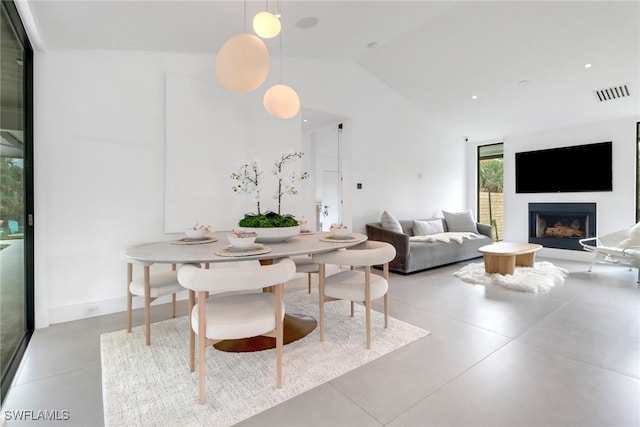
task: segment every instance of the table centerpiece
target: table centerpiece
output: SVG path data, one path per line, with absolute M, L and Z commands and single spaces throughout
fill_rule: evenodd
M 253 232 L 257 234 L 256 242 L 279 242 L 284 241 L 300 233 L 300 225 L 292 214 L 281 214 L 282 196 L 286 194 L 293 195 L 298 194 L 297 182 L 307 179 L 309 175 L 305 172 L 288 170 L 288 163 L 303 156 L 302 152 L 290 151 L 281 155 L 279 160 L 274 161 L 273 165 L 272 174 L 276 176 L 278 180 L 277 190 L 273 198 L 278 200 L 277 212 L 270 211 L 262 212 L 260 202 L 260 177 L 264 171 L 260 167 L 258 160 L 242 164 L 237 171 L 231 174 L 231 178 L 236 182 L 232 188 L 234 192 L 245 194 L 256 202 L 257 213 L 248 213 L 239 221 L 238 225 L 241 230 Z

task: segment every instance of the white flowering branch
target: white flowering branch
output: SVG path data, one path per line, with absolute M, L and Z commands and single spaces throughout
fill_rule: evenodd
M 289 171 L 286 167 L 291 161 L 302 157 L 304 153 L 291 151 L 282 155 L 280 159 L 274 162 L 274 166 L 272 172 L 278 179 L 278 185 L 277 190 L 273 198 L 278 200 L 278 205 L 277 214 L 281 216 L 281 204 L 282 196 L 286 194 L 293 195 L 298 194 L 297 182 L 307 179 L 310 175 L 306 172 L 299 171 Z M 231 178 L 237 182 L 232 188 L 234 192 L 246 194 L 257 203 L 257 214 L 261 215 L 259 198 L 260 194 L 259 185 L 259 179 L 263 171 L 259 166 L 258 159 L 252 162 L 243 164 L 239 167 L 238 171 L 231 174 Z
M 254 160 L 253 162 L 244 164 L 239 167 L 238 172 L 231 173 L 231 178 L 238 182 L 232 188 L 234 192 L 245 193 L 250 198 L 257 202 L 257 212 L 260 216 L 260 202 L 259 197 L 260 193 L 259 186 L 259 178 L 263 171 L 259 166 L 258 160 Z
M 285 171 L 285 165 L 292 160 L 302 157 L 304 153 L 290 151 L 290 152 L 283 154 L 279 160 L 274 162 L 273 174 L 278 178 L 278 187 L 273 199 L 278 199 L 278 214 L 281 215 L 281 203 L 282 195 L 287 194 L 294 195 L 298 193 L 298 188 L 295 186 L 296 182 L 301 181 L 309 177 L 308 172 L 294 171 Z

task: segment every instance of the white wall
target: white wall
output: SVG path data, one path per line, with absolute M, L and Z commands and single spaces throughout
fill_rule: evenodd
M 169 72 L 206 82 L 213 79 L 213 55 L 107 51 L 50 51 L 36 53 L 35 167 L 36 327 L 125 309 L 125 264 L 118 255 L 125 246 L 169 238 L 163 234 L 164 214 L 165 73 Z M 289 84 L 297 90 L 305 106 L 351 118 L 345 139 L 350 141 L 344 155 L 345 217 L 351 218 L 354 230 L 363 232 L 365 222 L 378 220 L 384 208 L 401 218 L 438 216 L 440 209 L 464 209 L 465 180 L 464 143 L 448 135 L 413 105 L 354 64 L 344 62 L 295 60 L 284 63 Z M 257 107 L 248 111 L 256 125 L 249 130 L 255 141 L 247 150 L 248 158 L 269 156 L 272 150 L 267 119 Z M 287 198 L 287 208 L 292 212 L 306 211 L 305 203 L 315 197 L 308 188 L 306 196 Z M 230 192 L 230 181 L 208 183 L 214 191 Z M 229 159 L 230 170 L 245 159 Z M 363 190 L 355 190 L 355 182 L 363 182 Z
M 504 241 L 528 241 L 528 202 L 597 202 L 597 234 L 602 235 L 633 225 L 635 221 L 636 137 L 636 122 L 640 121 L 640 116 L 622 120 L 608 121 L 523 135 L 504 136 Z M 613 141 L 613 192 L 515 194 L 515 153 L 525 151 L 575 145 L 580 145 L 606 141 Z M 568 259 L 591 260 L 593 256 L 585 252 L 544 248 L 539 255 Z M 579 173 L 589 174 L 589 159 L 579 159 L 580 163 L 575 165 Z M 475 162 L 476 146 L 484 144 L 469 144 L 467 156 L 469 162 Z M 475 188 L 475 167 L 473 167 L 467 177 L 468 188 Z M 475 191 L 470 191 L 469 200 L 475 196 Z

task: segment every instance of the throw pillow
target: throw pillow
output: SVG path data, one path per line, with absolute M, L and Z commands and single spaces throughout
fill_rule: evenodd
M 442 211 L 445 221 L 447 225 L 448 231 L 453 232 L 469 232 L 478 233 L 477 227 L 472 215 L 471 211 L 467 210 L 462 212 L 452 212 Z
M 444 232 L 443 224 L 441 219 L 436 219 L 434 220 L 423 221 L 415 220 L 413 222 L 413 232 L 414 236 L 422 236 L 440 233 Z
M 383 211 L 381 218 L 381 224 L 383 228 L 388 229 L 395 232 L 403 233 L 402 227 L 398 220 L 386 211 Z

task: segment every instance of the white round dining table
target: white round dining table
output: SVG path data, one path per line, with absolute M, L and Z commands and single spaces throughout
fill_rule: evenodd
M 122 255 L 124 259 L 139 262 L 145 264 L 165 263 L 170 264 L 231 262 L 235 261 L 258 260 L 271 260 L 300 255 L 321 253 L 354 246 L 367 240 L 367 235 L 355 233 L 348 235 L 354 238 L 348 240 L 340 239 L 330 240 L 330 232 L 302 233 L 293 237 L 284 242 L 263 244 L 272 250 L 264 254 L 241 256 L 220 256 L 215 253 L 229 245 L 227 238 L 231 231 L 219 231 L 208 235 L 218 240 L 207 243 L 184 244 L 183 235 L 177 235 L 171 240 L 140 244 L 127 247 L 123 250 Z
M 145 296 L 145 324 L 150 325 L 150 285 L 149 281 L 151 265 L 160 263 L 165 264 L 180 264 L 195 263 L 208 265 L 212 263 L 258 260 L 263 264 L 271 263 L 274 259 L 327 252 L 354 246 L 367 240 L 367 236 L 359 233 L 350 233 L 350 238 L 338 237 L 332 240 L 330 232 L 302 233 L 283 242 L 273 243 L 264 243 L 263 247 L 270 248 L 269 252 L 251 255 L 246 255 L 242 252 L 224 251 L 229 245 L 227 237 L 231 231 L 219 231 L 208 235 L 209 241 L 186 241 L 183 235 L 176 235 L 170 240 L 139 244 L 127 247 L 121 253 L 123 259 L 127 261 L 127 287 L 132 278 L 133 263 L 141 263 L 144 268 Z M 307 335 L 317 326 L 316 319 L 305 314 L 286 313 L 284 323 L 285 344 L 295 341 Z M 214 346 L 220 350 L 229 351 L 255 351 L 274 347 L 272 338 L 256 337 L 255 339 L 233 340 L 222 341 Z M 150 345 L 150 331 L 147 327 L 146 334 L 147 345 Z M 222 252 L 229 256 L 218 255 Z

